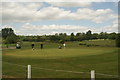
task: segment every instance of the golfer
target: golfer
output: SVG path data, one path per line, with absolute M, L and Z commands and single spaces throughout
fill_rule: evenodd
M 17 42 L 16 47 L 16 49 L 20 49 L 21 47 Z
M 62 46 L 60 45 L 59 44 L 58 49 L 62 49 Z
M 34 43 L 32 43 L 31 46 L 34 51 Z
M 42 50 L 43 48 L 43 44 L 41 42 L 40 47 Z
M 66 44 L 64 43 L 63 45 L 65 49 L 66 45 Z

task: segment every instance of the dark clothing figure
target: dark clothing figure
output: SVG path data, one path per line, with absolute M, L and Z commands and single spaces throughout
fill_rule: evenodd
M 34 44 L 31 44 L 32 49 L 34 49 Z
M 43 44 L 40 44 L 40 48 L 43 49 Z

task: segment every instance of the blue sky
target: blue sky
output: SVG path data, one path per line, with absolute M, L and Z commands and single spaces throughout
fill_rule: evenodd
M 16 34 L 21 35 L 39 35 L 52 34 L 65 32 L 65 33 L 69 34 L 72 32 L 76 33 L 79 32 L 85 32 L 89 30 L 92 30 L 93 33 L 98 33 L 102 31 L 105 32 L 117 32 L 117 24 L 118 8 L 116 3 L 114 2 L 94 2 L 85 3 L 87 2 L 77 3 L 71 3 L 73 2 L 65 3 L 59 3 L 61 2 L 53 3 L 47 2 L 41 3 L 43 2 L 31 3 L 28 2 L 24 3 L 17 2 L 15 3 L 10 2 L 6 3 L 3 3 L 2 8 L 2 21 L 1 28 L 8 27 L 12 27 L 15 31 Z

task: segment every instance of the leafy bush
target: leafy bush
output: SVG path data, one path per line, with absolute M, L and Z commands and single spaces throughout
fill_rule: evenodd
M 84 42 L 79 42 L 79 45 L 86 45 L 86 43 Z
M 8 44 L 17 43 L 18 39 L 19 38 L 15 35 L 12 35 L 8 36 L 5 40 L 5 44 Z
M 59 40 L 59 43 L 63 44 L 65 42 L 63 40 Z

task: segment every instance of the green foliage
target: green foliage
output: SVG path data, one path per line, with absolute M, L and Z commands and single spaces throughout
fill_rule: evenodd
M 99 39 L 107 39 L 108 37 L 108 33 L 104 32 L 101 32 L 99 35 Z
M 116 33 L 110 33 L 108 37 L 110 39 L 115 40 L 117 37 Z
M 60 40 L 63 41 L 82 41 L 87 40 L 102 39 L 109 39 L 116 40 L 117 33 L 106 33 L 108 32 L 94 33 L 92 35 L 92 31 L 90 30 L 89 30 L 85 33 L 79 33 L 81 32 L 76 33 L 76 35 L 73 33 L 72 33 L 69 35 L 68 35 L 65 33 L 57 33 L 54 35 L 46 35 L 38 36 L 40 35 L 34 36 L 18 36 L 18 41 L 20 42 L 24 41 L 35 42 L 46 42 L 44 41 L 58 42 L 59 44 Z M 14 32 L 15 31 L 11 29 L 13 28 L 4 28 L 4 30 L 3 28 L 1 32 L 4 34 L 2 34 L 3 40 L 5 43 L 11 43 L 9 42 L 13 43 L 17 42 L 15 40 L 16 38 L 12 40 L 9 36 L 11 35 L 15 35 Z M 118 43 L 118 40 L 117 41 Z
M 64 42 L 64 40 L 59 40 L 59 43 L 63 44 Z
M 5 28 L 3 29 L 2 30 L 2 36 L 5 40 L 8 36 L 13 35 L 14 35 L 14 30 L 11 28 Z
M 93 39 L 98 39 L 99 35 L 98 33 L 93 33 L 92 38 Z
M 92 31 L 88 30 L 90 31 L 88 31 L 85 33 L 77 33 L 75 36 L 74 33 L 71 33 L 71 35 L 67 35 L 66 33 L 59 33 L 61 34 L 56 33 L 55 35 L 49 35 L 45 36 L 47 35 L 39 36 L 22 36 L 18 37 L 21 38 L 19 39 L 23 41 L 38 42 L 50 41 L 53 42 L 59 42 L 60 40 L 67 41 L 82 41 L 87 40 L 102 39 L 110 39 L 115 40 L 117 35 L 116 33 L 109 33 L 109 34 L 105 32 L 106 33 L 102 32 L 100 34 L 96 33 L 93 33 L 92 35 Z
M 10 44 L 17 43 L 18 39 L 18 37 L 16 35 L 12 34 L 13 35 L 8 36 L 5 41 L 6 44 Z
M 16 43 L 18 40 L 18 38 L 15 34 L 13 29 L 11 28 L 6 28 L 2 29 L 2 35 L 3 41 L 5 44 L 9 44 Z
M 86 43 L 84 42 L 79 42 L 79 45 L 86 45 Z
M 75 41 L 75 37 L 73 32 L 72 34 L 71 32 L 70 41 Z
M 55 41 L 56 42 L 60 40 L 59 36 L 52 35 L 51 37 L 50 35 L 50 40 L 53 41 Z
M 92 38 L 92 31 L 90 29 L 87 33 L 86 31 L 86 40 L 91 40 Z

